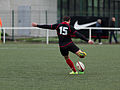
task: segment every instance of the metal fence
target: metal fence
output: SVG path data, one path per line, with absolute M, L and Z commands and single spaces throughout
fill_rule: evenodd
M 41 24 L 52 24 L 56 23 L 60 21 L 60 17 L 57 16 L 58 13 L 54 11 L 40 10 L 32 10 L 34 11 L 28 10 L 8 10 L 10 11 L 5 10 L 4 11 L 0 11 L 0 17 L 2 20 L 3 26 L 2 30 L 3 29 L 5 30 L 6 34 L 2 35 L 4 36 L 4 38 L 6 37 L 4 35 L 8 34 L 8 36 L 6 36 L 12 40 L 16 40 L 14 39 L 19 38 L 36 37 L 47 37 L 45 41 L 46 41 L 47 45 L 49 41 L 49 37 L 56 37 L 57 35 L 55 29 L 54 31 L 50 31 L 46 30 L 33 28 L 31 25 L 32 22 L 35 22 Z M 91 30 L 95 29 L 97 28 L 83 28 L 85 29 L 89 29 L 89 40 L 91 36 L 90 34 Z M 115 29 L 116 30 L 120 30 L 120 28 L 106 28 L 107 30 Z M 101 28 L 101 29 L 105 29 L 105 28 Z M 5 43 L 5 39 L 3 40 Z M 118 35 L 119 36 L 119 32 Z M 119 39 L 119 37 L 117 38 Z
M 53 11 L 43 10 L 32 10 L 32 11 L 28 9 L 26 10 L 22 9 L 24 10 L 19 9 L 21 10 L 12 10 L 6 11 L 8 10 L 0 11 L 0 17 L 2 21 L 3 25 L 3 27 L 32 27 L 31 24 L 33 22 L 35 22 L 39 24 L 50 24 L 57 23 L 57 12 Z M 33 31 L 35 30 L 23 29 L 20 30 L 16 29 L 8 29 L 10 30 L 6 30 L 6 33 L 10 36 L 15 37 L 20 36 L 24 36 L 28 37 L 26 36 L 30 37 L 28 36 L 39 37 L 44 37 L 46 32 L 43 30 L 39 31 L 41 30 L 37 30 Z M 51 36 L 55 35 L 55 33 L 51 32 L 50 34 Z
M 23 29 L 27 29 L 36 31 L 37 30 L 41 30 L 39 28 L 35 27 L 5 27 L 1 28 L 3 29 L 3 43 L 7 42 L 6 41 L 5 31 L 6 32 L 8 30 L 14 30 L 12 29 L 16 30 L 15 29 L 19 30 Z M 91 34 L 92 30 L 96 30 L 99 29 L 111 31 L 111 30 L 120 31 L 120 28 L 108 28 L 104 27 L 100 28 L 96 27 L 88 27 L 84 28 L 80 28 L 82 29 L 89 30 L 89 40 L 93 40 L 91 38 L 92 35 Z M 46 40 L 46 44 L 49 44 L 50 33 L 49 35 L 50 30 L 46 29 L 47 30 L 43 30 L 47 33 L 45 34 Z M 56 34 L 56 31 L 52 30 L 51 31 L 51 32 L 55 32 Z M 117 39 L 120 40 L 120 38 Z M 119 33 L 118 32 L 118 34 L 119 34 Z

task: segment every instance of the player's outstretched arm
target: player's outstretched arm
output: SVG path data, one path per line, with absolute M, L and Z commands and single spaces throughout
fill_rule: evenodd
M 32 25 L 34 27 L 36 27 L 46 29 L 56 29 L 57 25 L 58 24 L 48 25 L 38 25 L 38 24 L 33 22 Z
M 34 23 L 33 21 L 32 25 L 33 27 L 37 27 L 37 23 Z
M 39 25 L 36 23 L 32 23 L 33 28 L 34 27 L 37 27 L 45 29 L 51 29 L 51 25 Z
M 91 44 L 95 43 L 91 40 L 88 40 L 85 36 L 80 33 L 76 31 L 75 30 L 75 35 L 81 39 L 85 41 L 90 44 Z
M 95 43 L 93 41 L 88 39 L 82 34 L 75 30 L 74 27 L 70 26 L 71 30 L 71 33 L 75 35 L 77 37 L 85 41 L 90 44 L 91 44 Z

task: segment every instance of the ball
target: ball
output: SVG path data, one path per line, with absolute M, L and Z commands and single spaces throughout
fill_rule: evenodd
M 82 72 L 85 70 L 85 66 L 82 62 L 78 61 L 77 60 L 76 65 L 77 69 Z

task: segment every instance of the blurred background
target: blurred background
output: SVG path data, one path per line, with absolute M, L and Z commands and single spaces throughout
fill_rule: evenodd
M 90 17 L 88 16 L 95 17 L 100 17 L 104 18 L 105 17 L 110 19 L 110 18 L 114 16 L 116 19 L 115 25 L 118 27 L 120 26 L 120 0 L 0 0 L 0 17 L 2 21 L 3 25 L 3 27 L 31 27 L 31 23 L 34 22 L 41 24 L 51 24 L 58 23 L 62 21 L 62 17 L 66 15 L 69 16 L 83 16 Z M 46 35 L 46 31 L 41 29 L 39 30 L 23 29 L 19 30 L 15 29 L 17 30 L 8 29 L 10 30 L 6 30 L 6 32 L 8 35 L 9 36 L 15 37 L 19 36 L 34 37 L 45 37 Z M 49 36 L 56 36 L 56 32 L 54 31 L 49 31 Z

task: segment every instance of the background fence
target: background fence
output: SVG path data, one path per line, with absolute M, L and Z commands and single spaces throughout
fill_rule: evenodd
M 12 10 L 6 11 L 8 10 L 0 11 L 1 12 L 0 14 L 1 20 L 2 18 L 3 27 L 32 27 L 31 24 L 33 22 L 35 22 L 39 24 L 50 24 L 57 23 L 57 12 L 53 11 L 41 10 L 32 10 L 32 11 L 28 8 L 30 7 L 22 7 L 17 10 Z M 43 29 L 39 30 L 35 30 L 23 29 L 19 30 L 21 29 L 17 30 L 19 29 L 8 29 L 10 30 L 6 30 L 6 32 L 9 36 L 16 37 L 22 37 L 20 36 L 29 37 L 45 37 L 46 35 L 46 31 L 42 30 Z M 49 32 L 50 34 L 50 36 L 56 36 L 56 33 L 54 32 Z
M 11 40 L 16 41 L 18 40 L 25 41 L 32 38 L 33 39 L 34 39 L 33 41 L 43 42 L 48 44 L 48 42 L 58 42 L 57 35 L 55 30 L 51 31 L 52 30 L 47 30 L 32 28 L 31 23 L 34 22 L 41 24 L 53 24 L 59 22 L 60 22 L 61 18 L 57 16 L 57 11 L 43 10 L 31 10 L 30 7 L 23 7 L 25 6 L 21 7 L 17 10 L 8 10 L 0 11 L 1 12 L 0 15 L 1 18 L 3 23 L 3 29 L 5 29 L 6 35 L 6 40 Z M 117 31 L 116 35 L 119 41 L 120 36 L 118 30 L 120 29 L 118 28 L 114 29 L 117 30 L 116 33 Z M 92 30 L 97 28 L 85 28 L 87 29 L 91 29 Z M 110 30 L 110 28 L 106 28 L 106 30 Z M 103 29 L 102 27 L 101 29 Z M 90 32 L 88 33 L 90 34 Z M 88 35 L 90 36 L 92 35 Z M 90 40 L 90 37 L 89 38 Z
M 50 41 L 55 42 L 58 42 L 58 38 L 57 41 L 56 40 L 56 35 L 53 37 L 52 35 L 52 40 L 50 40 L 51 36 L 50 37 L 50 32 L 52 32 L 56 33 L 56 30 L 47 30 L 49 29 L 42 30 L 36 27 L 5 27 L 1 28 L 3 29 L 3 43 L 7 42 L 6 41 L 6 39 L 10 38 L 8 39 L 12 38 L 10 36 L 6 36 L 6 34 L 5 34 L 7 30 L 23 30 L 21 29 L 26 30 L 27 29 L 32 31 L 33 29 L 33 33 L 35 31 L 40 31 L 38 32 L 42 31 L 46 32 L 44 34 L 45 35 L 43 39 L 43 37 L 36 37 L 39 39 L 31 38 L 34 40 L 30 40 L 31 41 L 35 40 L 33 41 L 39 41 L 40 42 L 41 41 L 47 44 L 49 44 Z M 89 30 L 89 40 L 92 40 L 92 36 L 91 38 L 92 34 L 92 30 L 99 30 L 97 29 L 112 31 L 110 30 L 114 30 L 118 33 L 116 33 L 116 36 L 119 42 L 120 38 L 120 32 L 119 34 L 120 28 L 108 28 L 102 27 L 104 28 L 90 27 L 85 27 L 87 28 L 82 28 L 80 29 Z M 31 36 L 27 37 L 21 36 L 20 38 L 20 36 L 15 39 L 17 40 L 24 40 L 22 41 L 27 40 L 27 39 L 24 38 L 28 38 L 28 41 L 29 41 L 30 37 Z M 44 33 L 40 33 L 42 34 Z

